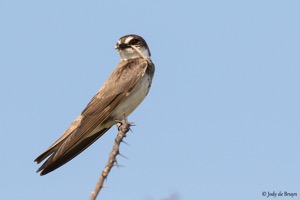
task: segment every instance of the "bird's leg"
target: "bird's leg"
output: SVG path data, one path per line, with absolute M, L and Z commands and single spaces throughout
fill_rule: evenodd
M 130 122 L 128 122 L 128 120 L 125 115 L 125 112 L 123 115 L 123 120 L 114 120 L 117 122 L 116 126 L 117 124 L 118 131 L 128 132 L 130 130 L 131 132 L 130 126 L 135 126 L 134 123 Z

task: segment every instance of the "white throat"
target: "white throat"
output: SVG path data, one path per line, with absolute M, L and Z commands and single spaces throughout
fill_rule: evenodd
M 135 58 L 140 58 L 142 57 L 137 51 L 132 48 L 125 48 L 127 49 L 119 50 L 118 51 L 120 56 L 122 60 L 134 59 Z M 146 48 L 142 47 L 138 47 L 141 52 L 145 57 L 149 58 L 150 56 L 149 50 Z

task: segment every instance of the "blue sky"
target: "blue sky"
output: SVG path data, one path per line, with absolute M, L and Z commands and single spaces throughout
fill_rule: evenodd
M 239 200 L 266 199 L 261 192 L 287 192 L 300 194 L 300 160 L 299 156 L 300 124 L 300 50 L 299 1 L 258 0 L 248 1 L 176 1 L 139 1 L 135 0 L 106 2 L 102 1 L 0 1 L 0 70 L 1 114 L 0 119 L 2 131 L 0 186 L 1 199 L 88 199 L 91 192 L 106 161 L 117 131 L 115 127 L 93 145 L 69 163 L 50 174 L 42 177 L 35 173 L 38 167 L 33 161 L 37 156 L 56 140 L 83 109 L 119 62 L 119 56 L 113 48 L 120 36 L 133 33 L 143 36 L 149 45 L 156 68 L 156 72 L 150 93 L 142 104 L 128 119 L 136 124 L 126 141 L 130 146 L 122 145 L 120 152 L 130 159 L 120 157 L 118 162 L 126 167 L 113 169 L 106 183 L 107 188 L 99 194 L 102 199 L 188 200 L 195 199 L 226 199 Z

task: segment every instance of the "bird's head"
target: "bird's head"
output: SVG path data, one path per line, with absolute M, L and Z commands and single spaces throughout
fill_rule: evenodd
M 122 60 L 127 60 L 131 59 L 144 57 L 145 58 L 149 58 L 151 55 L 150 51 L 146 42 L 142 37 L 137 35 L 132 34 L 130 35 L 126 35 L 120 38 L 115 46 L 115 49 L 117 49 L 120 55 Z

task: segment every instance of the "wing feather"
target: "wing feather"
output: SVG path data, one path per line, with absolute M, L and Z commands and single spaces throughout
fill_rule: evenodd
M 103 123 L 107 120 L 116 120 L 114 119 L 110 119 L 110 115 L 114 110 L 122 101 L 126 97 L 128 93 L 132 91 L 138 81 L 140 81 L 147 67 L 147 62 L 142 59 L 137 60 L 127 61 L 120 62 L 120 64 L 105 83 L 98 93 L 94 96 L 90 102 L 80 115 L 83 117 L 80 124 L 62 145 L 56 153 L 55 158 L 57 158 L 64 154 L 85 136 L 94 130 L 99 124 Z
M 81 114 L 71 125 L 61 137 L 34 161 L 39 162 L 51 155 L 39 169 L 38 171 L 42 171 L 41 175 L 48 173 L 63 165 L 76 156 L 103 135 L 111 127 L 106 127 L 93 135 L 89 135 L 93 131 L 101 124 L 105 124 L 107 121 L 116 119 L 111 119 L 111 114 L 114 110 L 135 87 L 144 75 L 150 63 L 143 58 L 125 61 L 121 61 L 114 71 L 97 93 L 88 104 Z

